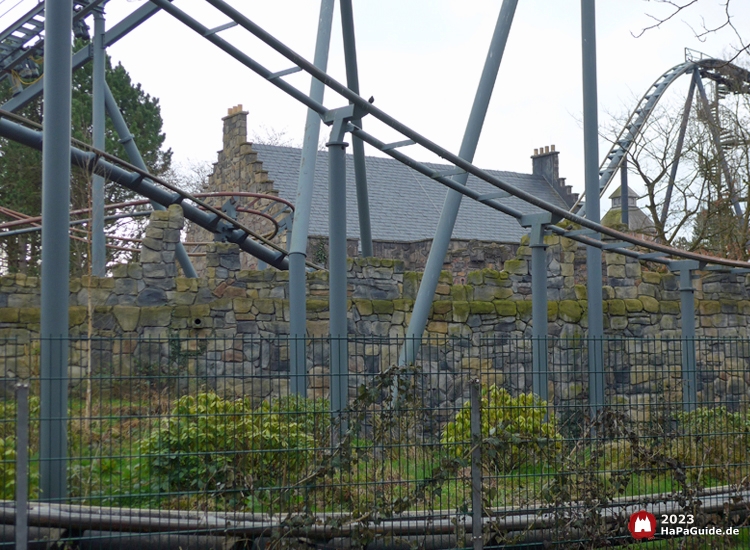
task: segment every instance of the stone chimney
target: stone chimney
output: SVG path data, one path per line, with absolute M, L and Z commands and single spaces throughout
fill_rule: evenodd
M 241 104 L 228 109 L 228 114 L 223 119 L 223 151 L 230 157 L 239 154 L 240 147 L 247 142 L 247 118 L 248 112 L 244 110 Z
M 545 146 L 534 150 L 532 157 L 532 172 L 534 175 L 541 176 L 554 188 L 563 199 L 568 206 L 573 206 L 578 198 L 578 194 L 572 192 L 572 186 L 566 185 L 565 178 L 559 177 L 559 153 L 555 149 L 555 144 L 549 146 Z

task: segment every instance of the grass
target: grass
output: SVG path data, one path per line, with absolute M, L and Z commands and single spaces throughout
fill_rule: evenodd
M 136 507 L 226 509 L 266 512 L 290 509 L 320 512 L 350 512 L 356 515 L 376 508 L 389 514 L 410 510 L 436 509 L 455 510 L 464 508 L 471 502 L 471 471 L 467 460 L 445 471 L 451 455 L 440 444 L 421 446 L 421 438 L 413 435 L 414 419 L 405 419 L 399 429 L 381 433 L 381 440 L 377 443 L 365 437 L 353 440 L 350 456 L 337 458 L 329 470 L 298 486 L 295 479 L 287 480 L 288 488 L 243 487 L 239 481 L 234 488 L 204 482 L 202 488 L 173 488 L 153 473 L 140 442 L 163 429 L 163 420 L 174 406 L 175 398 L 168 390 L 142 385 L 123 391 L 102 391 L 94 397 L 90 410 L 83 395 L 70 398 L 69 447 L 69 492 L 71 500 L 83 504 Z M 556 463 L 532 462 L 506 473 L 485 470 L 483 487 L 486 505 L 495 508 L 548 504 L 553 489 L 559 492 L 562 482 L 571 501 L 585 498 L 594 481 L 598 492 L 606 498 L 679 492 L 684 486 L 666 465 L 634 465 L 630 448 L 622 442 L 606 443 L 600 448 L 583 447 L 575 451 L 576 440 L 566 440 Z M 326 443 L 316 434 L 318 448 L 300 480 L 328 462 Z M 707 468 L 699 480 L 702 488 L 727 484 L 728 478 L 721 475 L 727 468 Z M 5 487 L 4 498 L 13 498 L 6 486 L 11 476 L 13 455 L 0 463 L 0 488 Z M 4 408 L 0 428 L 7 440 L 13 420 Z M 39 473 L 35 443 L 32 447 L 32 486 Z M 39 438 L 32 425 L 32 441 Z M 747 465 L 741 464 L 735 469 L 747 471 Z M 211 460 L 211 453 L 205 453 L 206 462 Z M 246 472 L 250 484 L 253 472 Z

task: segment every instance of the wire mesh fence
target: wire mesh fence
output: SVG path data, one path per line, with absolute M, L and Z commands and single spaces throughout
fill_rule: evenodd
M 397 366 L 404 340 L 392 338 L 348 338 L 348 368 L 339 385 L 329 372 L 330 339 L 306 339 L 304 396 L 290 394 L 290 351 L 298 349 L 288 338 L 259 336 L 229 339 L 65 339 L 45 347 L 36 339 L 0 342 L 0 353 L 7 375 L 0 390 L 0 541 L 8 547 L 15 545 L 16 500 L 26 512 L 29 541 L 56 541 L 78 547 L 240 548 L 321 546 L 347 548 L 383 544 L 439 548 L 475 546 L 476 525 L 484 546 L 551 544 L 591 547 L 635 543 L 627 520 L 641 509 L 657 515 L 656 539 L 688 533 L 692 545 L 747 547 L 745 532 L 717 535 L 714 530 L 744 527 L 748 514 L 750 467 L 750 342 L 735 339 L 655 340 L 608 338 L 599 342 L 604 365 L 589 370 L 587 339 L 547 339 L 547 402 L 533 392 L 533 341 L 502 337 L 477 339 L 447 338 L 423 340 L 414 366 Z M 49 497 L 44 465 L 60 460 L 40 438 L 45 424 L 66 427 L 67 433 L 45 432 L 66 442 L 64 496 Z M 68 373 L 41 380 L 41 349 L 68 351 Z M 59 425 L 39 396 L 46 391 L 66 395 L 67 420 Z M 605 404 L 592 408 L 588 398 L 589 376 L 598 369 L 605 381 Z M 331 411 L 331 387 L 346 390 L 343 409 Z M 693 401 L 684 400 L 684 380 L 693 368 L 696 386 Z M 695 366 L 685 365 L 684 346 L 694 347 Z M 15 388 L 18 378 L 28 383 L 28 390 Z M 23 506 L 23 487 L 31 504 Z

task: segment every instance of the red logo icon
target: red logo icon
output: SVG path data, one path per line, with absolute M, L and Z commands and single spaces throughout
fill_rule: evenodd
M 631 515 L 628 525 L 628 529 L 635 540 L 646 539 L 653 539 L 656 531 L 656 519 L 654 515 L 644 510 L 641 510 Z

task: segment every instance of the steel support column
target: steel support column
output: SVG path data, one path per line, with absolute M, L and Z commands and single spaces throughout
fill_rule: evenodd
M 627 159 L 624 158 L 620 167 L 621 183 L 621 223 L 627 228 L 629 228 L 629 197 L 628 178 Z
M 128 157 L 133 165 L 142 170 L 148 171 L 148 168 L 143 160 L 132 135 L 108 85 L 105 82 L 104 87 L 106 109 L 108 113 Z M 198 276 L 189 258 L 182 242 L 178 242 L 175 251 L 175 256 L 183 270 L 186 277 L 193 278 L 197 278 Z M 152 200 L 149 202 L 154 210 L 165 210 L 164 206 Z
M 348 144 L 344 140 L 346 132 L 346 125 L 353 112 L 352 106 L 335 110 L 330 113 L 333 124 L 329 141 L 326 145 L 329 152 L 329 286 L 330 338 L 330 391 L 331 413 L 341 419 L 340 414 L 346 407 L 348 399 L 347 283 L 346 202 L 346 155 L 345 150 Z M 340 425 L 342 431 L 344 426 Z
M 313 109 L 308 109 L 305 127 L 295 205 L 295 210 L 291 234 L 288 259 L 289 263 L 290 340 L 290 389 L 293 394 L 305 396 L 307 386 L 306 375 L 307 371 L 305 339 L 306 335 L 306 270 L 305 265 L 315 170 L 320 129 L 320 116 Z M 322 0 L 320 10 L 314 60 L 315 67 L 323 71 L 327 71 L 327 66 L 334 6 L 334 0 Z M 319 80 L 311 78 L 310 97 L 319 103 L 323 102 L 325 86 Z
M 547 246 L 544 241 L 545 228 L 552 220 L 549 213 L 522 216 L 521 225 L 530 228 L 531 267 L 532 289 L 532 338 L 533 342 L 532 369 L 532 392 L 547 402 L 548 399 L 548 373 L 547 350 L 548 323 L 547 294 L 547 265 L 546 250 Z
M 701 79 L 699 77 L 695 79 L 704 113 L 716 152 L 719 159 L 722 171 L 727 182 L 730 197 L 735 213 L 741 222 L 743 214 L 734 186 L 734 182 L 721 145 L 721 141 L 719 125 L 719 121 L 714 119 L 706 93 Z
M 113 45 L 135 28 L 158 12 L 160 8 L 150 3 L 145 3 L 143 5 L 124 18 L 110 29 L 105 35 L 104 40 L 105 48 Z M 44 84 L 43 78 L 30 85 L 21 93 L 13 97 L 1 106 L 3 110 L 16 111 L 24 107 L 43 92 Z M 73 55 L 73 70 L 77 70 L 88 62 L 92 57 L 92 53 L 89 47 L 83 47 Z
M 695 409 L 697 405 L 697 383 L 695 337 L 696 336 L 695 321 L 693 271 L 699 268 L 699 263 L 691 260 L 673 261 L 669 269 L 680 272 L 681 325 L 682 371 L 682 398 L 684 411 L 689 412 Z
M 414 363 L 430 310 L 461 202 L 462 195 L 454 190 L 448 190 L 436 232 L 434 237 L 405 338 L 405 344 L 399 359 L 399 364 L 410 364 Z M 504 0 L 499 15 L 460 149 L 459 157 L 471 163 L 474 156 L 510 30 L 518 0 Z M 466 185 L 468 174 L 465 173 L 452 178 L 461 185 Z
M 48 146 L 43 147 L 42 203 L 41 324 L 40 330 L 41 342 L 40 358 L 41 366 L 40 439 L 40 494 L 44 501 L 62 500 L 66 498 L 67 468 L 68 320 L 69 272 L 69 218 L 71 161 L 69 147 L 71 136 L 72 44 L 72 0 L 60 0 L 46 4 L 44 55 L 45 63 L 43 140 Z
M 96 149 L 105 150 L 105 64 L 106 52 L 104 44 L 105 24 L 102 6 L 94 9 L 93 66 L 92 89 L 92 144 Z M 91 207 L 91 274 L 96 277 L 104 277 L 106 273 L 106 240 L 104 226 L 104 216 L 105 198 L 104 191 L 105 181 L 103 177 L 95 174 L 92 178 Z
M 693 73 L 681 119 L 681 123 L 670 172 L 669 181 L 661 214 L 660 221 L 662 225 L 666 224 L 667 217 L 671 200 L 671 197 L 683 146 L 694 94 L 696 83 L 700 78 L 697 68 Z
M 370 214 L 367 184 L 364 148 L 364 144 L 360 138 L 352 136 L 355 178 L 360 233 L 361 253 L 363 257 L 373 257 L 373 251 Z M 341 0 L 340 5 L 347 80 L 347 87 L 359 95 L 359 85 L 353 16 L 352 0 Z M 353 125 L 362 128 L 362 121 L 359 116 L 351 120 Z
M 585 213 L 588 220 L 599 223 L 600 219 L 598 149 L 598 109 L 597 90 L 595 0 L 581 0 L 582 42 L 583 110 L 585 181 L 585 190 L 586 194 Z M 588 245 L 587 250 L 588 346 L 589 394 L 590 410 L 593 418 L 604 404 L 604 374 L 602 341 L 603 333 L 602 262 L 601 249 Z

